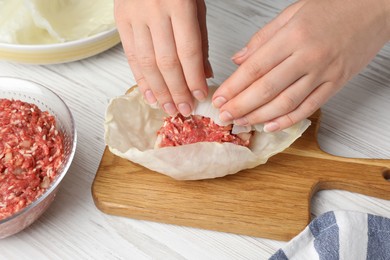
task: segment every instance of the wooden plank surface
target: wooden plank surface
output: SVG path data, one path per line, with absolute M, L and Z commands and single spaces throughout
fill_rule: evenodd
M 95 207 L 90 191 L 94 178 L 105 148 L 102 125 L 105 109 L 110 98 L 122 94 L 132 85 L 136 83 L 125 58 L 122 46 L 118 45 L 113 49 L 88 59 L 65 64 L 37 66 L 0 62 L 0 75 L 20 77 L 36 81 L 49 87 L 61 96 L 69 106 L 74 116 L 78 132 L 78 146 L 74 161 L 52 205 L 34 224 L 24 231 L 0 242 L 0 259 L 135 259 L 139 260 L 162 259 L 187 260 L 210 259 L 214 260 L 236 259 L 257 260 L 267 259 L 286 243 L 282 241 L 233 234 L 132 219 L 105 214 Z M 375 158 L 390 158 L 390 54 L 389 42 L 367 67 L 358 75 L 349 81 L 341 91 L 322 107 L 322 122 L 318 134 L 318 144 L 327 152 L 341 156 Z M 252 0 L 242 1 L 206 0 L 208 11 L 208 27 L 210 43 L 210 58 L 215 77 L 211 80 L 211 84 L 220 85 L 237 67 L 230 60 L 231 55 L 242 48 L 254 33 L 263 26 L 293 0 Z M 350 210 L 390 217 L 390 201 L 341 190 L 325 190 L 316 193 L 312 198 L 311 207 L 311 216 L 317 216 L 329 210 Z
M 320 112 L 311 117 L 312 125 L 290 148 L 270 159 L 266 164 L 221 178 L 197 181 L 178 181 L 150 170 L 114 155 L 106 148 L 92 187 L 92 193 L 96 206 L 105 213 L 133 218 L 246 235 L 282 240 L 289 240 L 303 230 L 310 220 L 310 200 L 317 191 L 325 189 L 338 189 L 350 191 L 385 199 L 390 199 L 390 184 L 387 180 L 389 160 L 354 159 L 333 156 L 322 152 L 318 147 L 316 139 Z

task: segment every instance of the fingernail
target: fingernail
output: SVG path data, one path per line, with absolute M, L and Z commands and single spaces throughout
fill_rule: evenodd
M 248 118 L 243 117 L 238 119 L 237 119 L 232 122 L 236 125 L 245 126 L 249 124 L 248 120 L 246 119 Z
M 184 116 L 188 116 L 190 115 L 192 111 L 190 105 L 186 103 L 182 103 L 178 104 L 178 109 L 180 113 Z
M 169 102 L 167 104 L 166 102 L 163 106 L 164 111 L 168 114 L 172 116 L 176 114 L 177 112 L 176 106 L 173 103 Z
M 193 96 L 199 101 L 204 101 L 206 98 L 206 96 L 203 91 L 199 90 L 194 90 L 192 93 Z
M 227 102 L 227 101 L 224 97 L 218 96 L 220 97 L 216 97 L 213 101 L 213 106 L 217 108 L 219 108 Z
M 220 115 L 219 117 L 221 121 L 228 122 L 233 120 L 233 116 L 228 112 L 227 111 L 223 111 Z
M 233 55 L 231 59 L 233 60 L 244 56 L 247 52 L 248 48 L 246 47 L 245 47 Z
M 280 125 L 278 123 L 274 122 L 269 122 L 271 123 L 266 123 L 264 126 L 263 130 L 267 133 L 274 132 L 280 129 Z
M 158 101 L 157 100 L 154 95 L 152 91 L 150 90 L 146 90 L 144 93 L 145 98 L 148 103 L 150 104 L 154 104 Z

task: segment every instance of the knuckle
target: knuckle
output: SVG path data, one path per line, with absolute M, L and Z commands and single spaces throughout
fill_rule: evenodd
M 297 123 L 299 121 L 290 114 L 286 114 L 285 117 L 285 118 L 287 122 L 286 127 L 292 126 L 293 125 Z
M 352 73 L 348 70 L 346 65 L 344 61 L 340 59 L 338 59 L 333 62 L 331 67 L 332 69 L 332 75 L 336 84 L 339 83 L 346 81 L 347 81 L 350 79 L 350 75 L 354 74 Z
M 317 98 L 313 97 L 309 97 L 305 102 L 305 111 L 308 111 L 308 114 L 311 114 L 314 113 L 319 107 L 320 109 L 321 103 Z
M 312 34 L 311 29 L 306 25 L 312 21 L 307 21 L 304 19 L 298 19 L 296 20 L 295 20 L 286 27 L 286 31 L 291 35 L 289 35 L 292 40 L 298 43 L 303 43 L 301 44 L 308 42 L 309 39 L 313 37 Z
M 160 88 L 158 89 L 152 89 L 152 91 L 156 98 L 157 99 L 160 101 L 167 100 L 170 98 L 170 93 L 168 89 L 166 88 Z
M 265 37 L 265 34 L 263 30 L 260 30 L 256 32 L 254 36 L 254 41 L 256 44 L 260 44 L 264 41 Z
M 178 58 L 176 56 L 170 55 L 166 55 L 164 56 L 158 57 L 157 62 L 158 67 L 162 70 L 170 70 L 180 65 Z
M 145 77 L 141 75 L 136 77 L 135 76 L 135 80 L 139 86 L 146 86 L 147 84 L 147 82 L 145 78 L 143 78 Z
M 206 93 L 208 88 L 206 80 L 201 76 L 204 76 L 199 74 L 201 73 L 195 72 L 194 71 L 194 75 L 190 77 L 186 76 L 185 74 L 183 75 L 184 79 L 184 83 L 182 84 L 181 88 L 184 88 L 185 86 L 185 90 L 189 92 L 192 92 L 196 90 L 200 90 L 204 93 Z M 195 73 L 197 74 L 199 75 L 195 75 Z
M 226 107 L 226 110 L 228 110 L 234 118 L 238 118 L 243 116 L 249 112 L 250 111 L 246 111 L 246 107 L 245 109 L 240 102 L 233 99 L 234 100 L 229 101 L 229 102 Z
M 220 87 L 218 87 L 214 95 L 215 96 L 222 96 L 229 100 L 235 96 L 238 92 L 236 85 L 232 80 L 233 79 L 229 78 L 224 82 L 222 83 Z
M 265 119 L 264 114 L 260 111 L 262 110 L 255 110 L 245 115 L 245 117 L 248 123 L 248 125 L 253 125 L 261 123 L 264 123 Z
M 178 49 L 178 53 L 179 57 L 186 59 L 195 57 L 200 54 L 202 53 L 200 49 L 198 47 L 191 43 L 187 43 L 185 44 L 179 48 Z
M 262 82 L 261 95 L 263 100 L 268 101 L 272 99 L 276 94 L 276 87 L 274 82 L 265 78 L 264 79 Z
M 188 90 L 187 92 L 187 88 L 181 87 L 183 88 L 179 88 L 172 90 L 170 90 L 170 93 L 173 99 L 176 100 L 185 100 L 189 99 L 190 101 L 190 98 L 187 98 L 190 96 Z
M 344 68 L 341 68 L 338 73 L 338 76 L 335 82 L 337 84 L 342 85 L 344 81 L 345 82 L 346 82 L 351 79 L 351 75 L 352 75 L 354 74 L 348 71 Z
M 287 111 L 289 112 L 296 108 L 298 104 L 297 99 L 297 98 L 292 96 L 289 94 L 287 94 L 281 93 L 281 97 L 280 95 L 281 100 L 280 104 L 283 111 Z
M 153 56 L 148 56 L 144 55 L 146 56 L 139 56 L 137 57 L 137 61 L 139 65 L 142 69 L 147 69 L 147 70 L 155 68 L 156 64 L 155 59 Z
M 224 91 L 220 93 L 222 95 L 219 95 L 225 97 L 228 101 L 233 98 L 238 94 L 237 90 L 236 90 L 232 87 L 228 87 L 224 88 Z
M 318 64 L 319 62 L 323 62 L 328 59 L 332 56 L 331 51 L 329 47 L 322 45 L 320 45 L 315 47 L 307 54 L 309 54 L 307 58 L 308 59 L 310 63 L 314 63 Z
M 294 30 L 291 31 L 290 37 L 296 45 L 305 46 L 304 51 L 304 61 L 305 63 L 309 62 L 313 64 L 313 63 L 324 62 L 325 60 L 329 60 L 332 56 L 334 47 L 316 38 L 315 34 L 304 22 L 306 21 L 295 22 Z M 308 47 L 308 42 L 310 44 Z
M 246 73 L 248 74 L 250 78 L 256 79 L 262 76 L 262 72 L 261 67 L 257 62 L 251 61 L 243 64 L 245 64 L 244 70 L 245 68 Z
M 137 58 L 135 54 L 133 53 L 127 53 L 127 55 L 126 55 L 128 63 L 131 64 L 137 63 Z
M 299 43 L 307 42 L 309 35 L 308 37 L 308 32 L 306 28 L 302 26 L 297 26 L 295 29 L 294 33 L 291 38 L 295 41 Z

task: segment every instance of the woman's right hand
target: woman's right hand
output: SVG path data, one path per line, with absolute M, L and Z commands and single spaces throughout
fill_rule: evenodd
M 115 17 L 118 30 L 120 34 L 124 50 L 130 66 L 139 87 L 146 101 L 150 104 L 158 103 L 165 112 L 170 115 L 175 115 L 178 111 L 184 115 L 190 114 L 194 108 L 193 97 L 201 101 L 207 97 L 207 88 L 206 77 L 212 77 L 212 70 L 208 58 L 208 43 L 206 23 L 206 8 L 204 0 L 115 0 Z

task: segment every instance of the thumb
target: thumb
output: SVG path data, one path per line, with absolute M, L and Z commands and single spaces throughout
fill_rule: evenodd
M 285 8 L 280 14 L 252 36 L 252 37 L 245 47 L 233 55 L 232 61 L 238 65 L 242 64 L 247 58 L 259 48 L 265 44 L 270 39 L 286 24 L 305 3 L 305 1 L 299 1 Z

